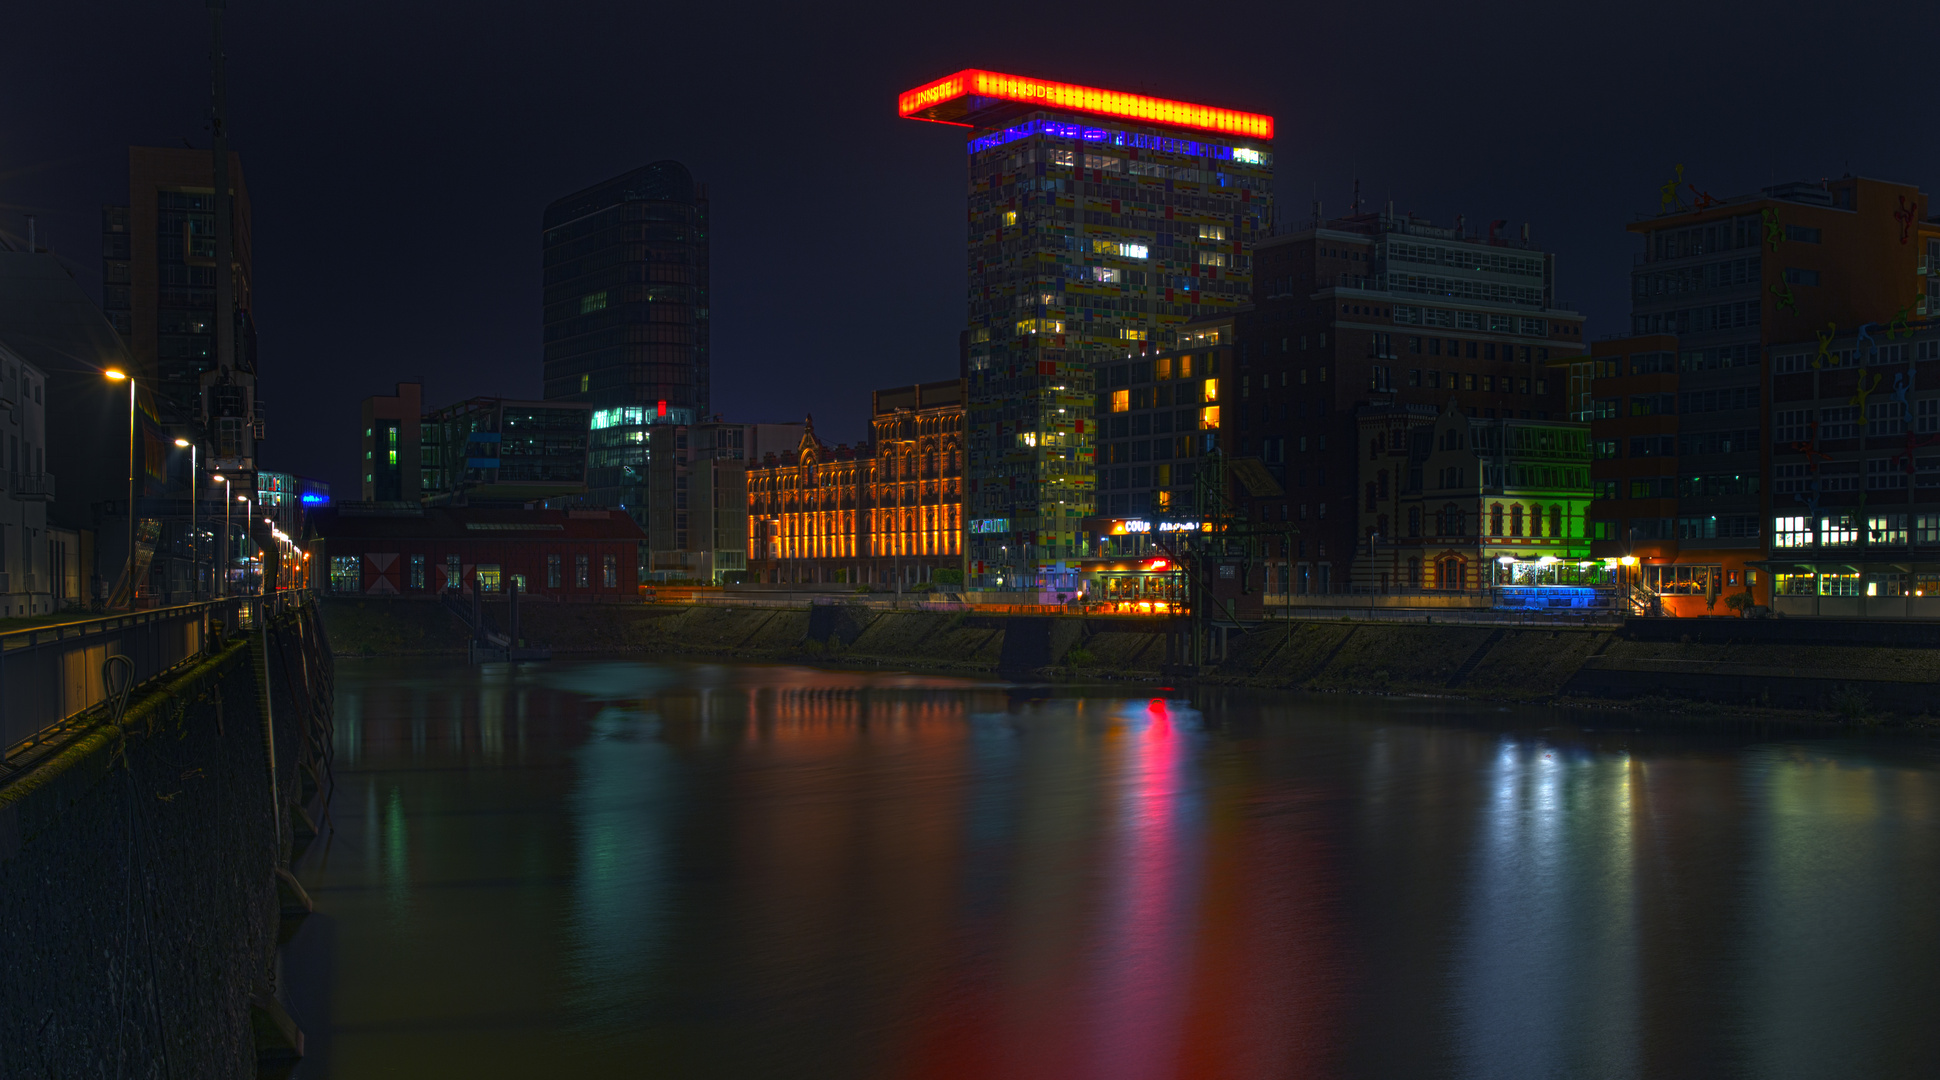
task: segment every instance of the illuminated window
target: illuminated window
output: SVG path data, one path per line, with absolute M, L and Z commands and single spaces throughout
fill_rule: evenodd
M 1227 240 L 1226 226 L 1222 224 L 1199 224 L 1198 229 L 1198 237 L 1203 240 Z
M 1216 405 L 1202 407 L 1200 424 L 1201 430 L 1217 430 L 1220 425 L 1220 407 Z
M 1120 283 L 1122 279 L 1122 271 L 1116 268 L 1094 267 L 1091 271 L 1091 275 L 1097 282 L 1112 283 Z
M 582 374 L 580 378 L 580 383 L 579 388 L 580 392 L 586 392 L 589 388 L 590 378 L 590 374 Z
M 1188 354 L 1179 357 L 1177 374 L 1179 378 L 1190 378 L 1193 373 L 1193 357 Z
M 1114 172 L 1120 171 L 1122 163 L 1118 157 L 1087 154 L 1084 157 L 1084 167 L 1089 170 L 1098 170 Z
M 990 338 L 990 332 L 988 328 L 974 328 L 970 334 L 970 340 L 974 343 L 979 343 L 988 342 Z
M 1218 379 L 1206 379 L 1203 385 L 1203 402 L 1215 402 L 1219 400 L 1218 389 Z
M 475 577 L 477 590 L 482 593 L 496 593 L 500 590 L 501 580 L 501 567 L 496 564 L 480 564 L 475 569 Z
M 1016 225 L 1018 216 L 1016 211 L 1006 211 L 1003 216 L 1003 224 L 1008 227 Z
M 1064 333 L 1062 320 L 1046 318 L 1034 318 L 1019 321 L 1016 325 L 1017 333 L 1021 335 L 1042 333 L 1055 334 Z
M 1258 150 L 1247 148 L 1234 148 L 1232 152 L 1233 160 L 1247 164 L 1264 164 L 1265 156 Z
M 1074 167 L 1075 161 L 1075 152 L 1068 149 L 1052 149 L 1047 152 L 1046 157 L 1047 163 L 1053 166 L 1068 168 Z
M 1119 339 L 1129 341 L 1144 341 L 1148 339 L 1149 331 L 1143 329 L 1121 328 L 1119 332 Z
M 1171 378 L 1172 358 L 1168 357 L 1161 357 L 1156 360 L 1155 369 L 1155 376 L 1157 380 L 1167 380 Z
M 582 297 L 580 304 L 580 314 L 584 315 L 600 310 L 606 310 L 608 294 L 604 291 Z
M 1110 400 L 1110 411 L 1114 413 L 1126 412 L 1129 408 L 1129 389 L 1120 389 L 1112 392 Z
M 1775 517 L 1773 534 L 1775 547 L 1810 547 L 1813 542 L 1813 532 L 1809 524 L 1809 519 L 1803 516 Z
M 361 591 L 361 556 L 352 555 L 331 557 L 331 591 L 342 593 L 353 593 Z
M 1093 239 L 1092 248 L 1094 254 L 1114 255 L 1129 258 L 1143 259 L 1149 256 L 1149 248 L 1143 244 L 1126 243 L 1102 239 Z

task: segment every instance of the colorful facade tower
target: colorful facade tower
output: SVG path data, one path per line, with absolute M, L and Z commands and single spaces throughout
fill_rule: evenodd
M 968 128 L 968 325 L 965 362 L 968 385 L 967 541 L 970 587 L 1025 591 L 1075 591 L 1083 520 L 1095 509 L 1094 366 L 1170 347 L 1173 328 L 1189 320 L 1222 314 L 1251 300 L 1251 247 L 1271 231 L 1273 121 L 1270 116 L 968 69 L 900 95 L 900 115 Z

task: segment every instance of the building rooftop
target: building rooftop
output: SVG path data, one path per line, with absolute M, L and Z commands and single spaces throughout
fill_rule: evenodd
M 544 510 L 426 507 L 408 504 L 352 503 L 313 512 L 316 533 L 326 538 L 407 538 L 430 539 L 455 538 L 517 540 L 604 540 L 645 541 L 647 535 L 626 512 L 614 510 Z
M 1172 127 L 1202 130 L 1270 140 L 1274 133 L 1274 119 L 1267 115 L 977 69 L 965 69 L 898 95 L 898 112 L 903 117 L 967 127 L 990 127 L 1028 108 L 1050 108 Z

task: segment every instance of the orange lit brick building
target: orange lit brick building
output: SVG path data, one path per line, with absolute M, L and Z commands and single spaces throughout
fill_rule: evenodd
M 785 459 L 770 455 L 748 473 L 750 580 L 773 583 L 913 584 L 933 580 L 938 570 L 960 572 L 962 563 L 963 505 L 964 382 L 959 379 L 877 391 L 872 397 L 872 442 L 830 447 L 816 436 L 810 419 L 797 452 Z

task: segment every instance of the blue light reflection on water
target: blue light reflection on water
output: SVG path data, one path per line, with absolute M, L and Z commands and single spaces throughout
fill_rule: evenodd
M 298 868 L 319 910 L 285 957 L 294 1001 L 312 1044 L 305 1075 L 539 1075 L 561 1067 L 686 1075 L 915 1077 L 1909 1075 L 1935 1063 L 1940 1037 L 1924 1019 L 1940 1006 L 1940 775 L 1928 746 L 1745 734 L 1587 730 L 1580 713 L 1202 690 L 1160 699 L 891 675 L 625 662 L 482 670 L 416 662 L 344 663 L 339 674 L 335 827 Z

